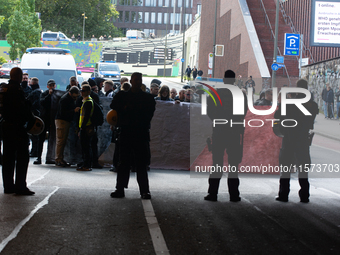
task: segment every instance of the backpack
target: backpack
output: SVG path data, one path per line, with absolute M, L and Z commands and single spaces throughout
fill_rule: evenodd
M 101 126 L 104 122 L 104 114 L 102 109 L 94 100 L 93 102 L 94 108 L 93 113 L 91 117 L 91 121 L 94 126 Z

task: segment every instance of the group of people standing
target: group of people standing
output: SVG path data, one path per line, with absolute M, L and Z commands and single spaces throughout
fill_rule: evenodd
M 324 114 L 326 119 L 335 119 L 334 108 L 334 99 L 336 99 L 336 115 L 337 115 L 336 119 L 339 119 L 340 107 L 340 84 L 338 90 L 335 94 L 329 83 L 326 83 L 326 87 L 323 89 L 322 94 L 323 106 Z

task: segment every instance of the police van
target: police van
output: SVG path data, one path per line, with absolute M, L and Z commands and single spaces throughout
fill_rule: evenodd
M 21 68 L 25 74 L 25 72 L 29 74 L 29 77 L 37 77 L 39 80 L 39 84 L 42 89 L 46 87 L 48 79 L 54 79 L 56 83 L 56 89 L 66 91 L 66 88 L 69 83 L 69 78 L 72 76 L 76 76 L 81 74 L 81 72 L 76 70 L 76 64 L 74 59 L 72 55 L 70 55 L 70 50 L 57 48 L 29 48 L 23 56 L 21 62 Z
M 54 32 L 48 31 L 46 32 L 42 32 L 41 37 L 41 41 L 67 41 L 71 42 L 73 40 L 69 38 L 63 33 L 61 32 Z
M 95 65 L 94 72 L 92 76 L 93 77 L 97 78 L 98 77 L 105 79 L 109 79 L 115 82 L 119 83 L 120 81 L 121 76 L 121 72 L 125 72 L 122 70 L 120 70 L 119 66 L 113 61 L 108 61 L 104 62 L 97 62 Z

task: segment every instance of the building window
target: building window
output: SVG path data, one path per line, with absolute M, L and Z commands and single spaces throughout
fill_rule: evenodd
M 201 4 L 197 4 L 197 14 L 200 15 L 201 15 L 201 8 L 202 8 Z
M 176 23 L 174 24 L 178 24 L 176 25 L 180 24 L 180 14 L 178 13 L 176 13 Z
M 185 0 L 185 4 L 186 2 L 185 7 L 188 8 L 189 8 L 189 1 L 191 0 Z
M 143 0 L 132 0 L 132 5 L 135 6 L 142 6 L 143 4 Z
M 156 13 L 155 12 L 151 12 L 151 19 L 150 20 L 152 24 L 155 24 L 156 22 Z
M 157 24 L 162 24 L 162 13 L 158 13 L 157 22 Z
M 157 1 L 155 0 L 145 0 L 145 6 L 149 6 L 156 7 Z
M 149 12 L 145 12 L 144 16 L 145 14 L 144 19 L 144 23 L 149 23 Z
M 138 12 L 138 23 L 142 23 L 143 22 L 142 20 L 143 14 L 143 12 Z
M 119 0 L 119 5 L 124 5 L 122 6 L 126 5 L 129 5 L 130 4 L 130 0 Z
M 133 11 L 131 11 L 131 22 L 133 23 L 137 23 L 137 12 Z
M 158 7 L 163 7 L 163 0 L 158 0 Z
M 164 7 L 169 7 L 169 0 L 164 0 Z
M 174 24 L 173 23 L 174 18 L 173 20 L 173 14 L 170 14 L 170 24 Z
M 129 22 L 130 11 L 129 13 L 129 11 L 125 11 L 125 20 L 124 18 L 125 22 Z
M 151 5 L 151 0 L 145 0 L 145 6 L 151 6 L 150 3 Z
M 119 22 L 123 22 L 123 11 L 119 11 Z
M 177 0 L 178 2 L 178 7 L 182 7 L 182 4 L 183 0 Z
M 168 14 L 169 15 L 168 13 L 164 13 L 164 24 L 168 24 L 169 20 L 168 16 L 169 18 Z

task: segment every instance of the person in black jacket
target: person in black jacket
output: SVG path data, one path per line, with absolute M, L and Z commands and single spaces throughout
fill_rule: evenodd
M 2 88 L 4 92 L 3 97 L 3 107 L 2 116 L 4 120 L 2 126 L 4 134 L 6 134 L 3 138 L 3 161 L 2 172 L 4 191 L 5 194 L 15 193 L 18 195 L 32 195 L 36 193 L 27 188 L 26 179 L 29 161 L 29 140 L 26 128 L 27 123 L 34 121 L 34 117 L 31 111 L 29 102 L 25 98 L 25 96 L 20 84 L 22 80 L 22 70 L 17 67 L 11 69 L 10 74 L 10 80 L 8 84 Z M 14 180 L 14 170 L 16 170 L 15 179 L 15 183 Z
M 42 92 L 39 85 L 39 81 L 38 78 L 34 77 L 30 79 L 31 91 L 29 95 L 27 96 L 27 100 L 30 101 L 31 105 L 31 109 L 34 115 L 39 117 L 40 115 L 40 96 Z M 38 148 L 39 136 L 35 135 L 31 135 L 30 137 L 32 142 L 32 146 L 30 154 L 30 157 L 37 157 L 38 155 Z
M 327 95 L 328 91 L 327 90 L 327 85 L 322 91 L 322 95 L 323 105 L 324 115 L 327 120 L 328 117 L 328 110 L 327 99 Z
M 28 95 L 32 92 L 32 88 L 29 85 L 29 77 L 28 73 L 24 73 L 23 76 L 22 80 L 21 85 L 22 88 L 26 98 L 27 98 Z
M 231 94 L 230 90 L 226 88 L 222 88 L 217 90 L 217 91 L 221 98 L 223 104 L 215 106 L 213 100 L 210 96 L 207 101 L 207 114 L 212 121 L 215 119 L 224 119 L 228 121 L 228 124 L 222 125 L 217 125 L 213 127 L 212 142 L 212 150 L 213 166 L 216 167 L 216 171 L 210 173 L 208 195 L 204 197 L 205 200 L 212 201 L 217 201 L 217 197 L 220 181 L 225 168 L 229 170 L 228 175 L 228 188 L 230 200 L 232 202 L 237 202 L 241 200 L 239 190 L 238 165 L 241 163 L 243 155 L 243 138 L 245 129 L 243 125 L 230 125 L 231 121 L 235 123 L 243 123 L 248 108 L 246 95 L 243 93 L 244 105 L 244 113 L 241 115 L 233 115 L 233 101 L 236 97 Z M 235 73 L 231 70 L 227 70 L 225 73 L 225 78 L 224 82 L 229 85 L 233 85 L 235 81 Z M 225 150 L 228 155 L 228 165 L 224 165 L 224 154 Z
M 64 149 L 66 144 L 71 123 L 74 117 L 75 113 L 79 112 L 80 107 L 76 107 L 75 101 L 79 96 L 79 90 L 77 86 L 72 86 L 67 93 L 62 96 L 59 102 L 58 110 L 56 116 L 55 122 L 56 130 L 56 155 L 55 162 L 56 166 L 65 167 L 70 165 L 64 161 Z
M 277 201 L 288 202 L 288 198 L 290 190 L 290 168 L 295 165 L 298 170 L 298 175 L 300 187 L 299 193 L 300 201 L 304 203 L 309 203 L 309 189 L 308 172 L 310 167 L 311 161 L 309 148 L 311 144 L 311 138 L 309 132 L 314 126 L 314 120 L 319 111 L 316 103 L 311 98 L 307 103 L 302 104 L 312 115 L 304 115 L 298 107 L 294 104 L 288 104 L 286 110 L 286 116 L 281 116 L 281 104 L 273 117 L 280 120 L 280 124 L 283 119 L 291 119 L 297 122 L 296 126 L 292 126 L 295 124 L 292 120 L 290 125 L 287 120 L 285 124 L 292 127 L 281 128 L 284 136 L 282 140 L 282 146 L 280 150 L 279 163 L 282 170 L 280 176 L 279 192 L 276 198 Z M 308 89 L 308 81 L 301 79 L 297 83 L 297 87 L 301 88 Z M 299 93 L 291 96 L 297 98 L 304 98 L 305 94 Z
M 116 190 L 110 194 L 112 198 L 121 198 L 125 196 L 124 189 L 128 187 L 131 164 L 131 160 L 133 161 L 137 174 L 137 180 L 139 187 L 139 191 L 142 199 L 151 199 L 148 179 L 147 168 L 149 160 L 148 144 L 150 140 L 150 136 L 149 131 L 150 127 L 150 123 L 154 113 L 156 103 L 153 96 L 141 90 L 142 80 L 142 73 L 132 73 L 130 82 L 132 86 L 128 92 L 121 91 L 113 97 L 110 107 L 118 112 L 118 125 L 121 129 L 119 136 L 119 161 L 117 171 Z
M 39 136 L 38 152 L 38 156 L 37 160 L 32 163 L 35 164 L 41 164 L 41 159 L 43 148 L 44 143 L 47 131 L 49 132 L 48 143 L 45 164 L 55 164 L 55 150 L 56 136 L 55 117 L 57 112 L 58 106 L 59 101 L 61 97 L 65 92 L 57 90 L 55 90 L 56 85 L 54 80 L 50 79 L 47 83 L 47 87 L 48 89 L 43 92 L 40 97 L 41 111 L 41 117 L 45 124 L 45 127 L 43 131 Z
M 327 89 L 327 99 L 326 97 L 327 106 L 328 118 L 330 119 L 334 119 L 334 94 L 333 90 L 328 83 L 327 85 L 326 83 Z

